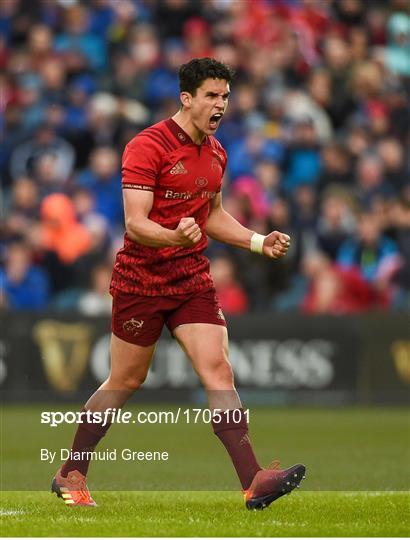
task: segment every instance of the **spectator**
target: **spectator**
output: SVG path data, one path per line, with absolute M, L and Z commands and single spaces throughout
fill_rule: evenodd
M 410 108 L 408 96 L 408 86 L 406 91 L 403 82 L 398 79 L 392 79 L 394 78 L 388 80 L 385 85 L 384 98 L 390 119 L 390 134 L 403 144 L 409 135 L 410 129 L 409 117 L 410 115 Z
M 92 33 L 98 35 L 103 39 L 105 38 L 114 20 L 114 7 L 109 0 L 97 0 L 93 2 L 93 9 L 89 15 L 89 28 Z
M 273 201 L 277 197 L 281 195 L 281 173 L 279 165 L 269 160 L 261 160 L 255 164 L 255 177 L 262 188 L 268 201 Z
M 388 112 L 385 104 L 382 98 L 383 76 L 380 66 L 375 61 L 368 61 L 359 64 L 353 69 L 352 80 L 353 91 L 358 107 L 358 112 L 357 116 L 370 130 L 375 137 L 379 137 L 384 135 L 388 132 L 389 126 Z
M 353 162 L 356 163 L 360 156 L 370 151 L 372 142 L 370 133 L 363 127 L 357 124 L 353 124 L 349 130 L 348 130 L 346 142 L 347 149 L 353 159 Z
M 224 121 L 218 130 L 218 137 L 224 145 L 229 153 L 234 150 L 238 143 L 244 140 L 248 127 L 254 126 L 255 119 L 261 125 L 263 125 L 264 119 L 260 111 L 257 111 L 258 103 L 258 93 L 256 88 L 252 85 L 248 83 L 239 83 L 237 90 L 234 94 L 231 102 L 225 114 Z
M 357 26 L 352 28 L 349 33 L 349 41 L 352 61 L 354 65 L 355 64 L 363 62 L 367 59 L 369 50 L 368 45 L 368 38 L 366 30 L 362 27 Z
M 97 214 L 90 214 L 82 218 L 83 222 L 91 238 L 91 245 L 88 251 L 82 255 L 77 259 L 72 267 L 72 285 L 78 288 L 91 288 L 91 282 L 90 269 L 107 262 L 108 258 L 107 254 L 111 244 L 111 239 L 109 235 L 109 224 L 103 217 Z
M 337 184 L 346 188 L 351 188 L 353 184 L 353 174 L 351 168 L 351 161 L 350 156 L 347 150 L 342 144 L 333 142 L 326 145 L 322 150 L 321 154 L 322 168 L 318 182 L 318 190 L 322 192 L 331 185 Z
M 76 181 L 77 185 L 87 189 L 93 194 L 95 202 L 95 211 L 105 217 L 111 224 L 116 225 L 123 223 L 123 215 L 121 185 L 121 177 L 119 171 L 119 157 L 116 151 L 108 147 L 99 147 L 92 152 L 90 158 L 90 168 L 81 172 Z
M 276 295 L 288 288 L 290 284 L 291 276 L 298 267 L 304 243 L 306 249 L 310 249 L 310 245 L 312 241 L 311 232 L 302 231 L 296 227 L 294 222 L 292 222 L 291 205 L 283 198 L 277 198 L 272 203 L 269 210 L 267 225 L 267 230 L 279 230 L 284 232 L 291 237 L 291 244 L 286 258 L 281 259 L 272 264 L 268 260 L 264 262 L 264 267 L 267 278 L 267 289 L 269 292 L 269 296 Z
M 317 220 L 317 197 L 316 190 L 311 185 L 307 184 L 308 185 L 301 184 L 294 192 L 292 201 L 294 209 L 293 212 L 294 218 L 297 228 L 305 232 L 315 229 Z
M 327 257 L 320 253 L 310 253 L 303 261 L 303 267 L 304 273 L 308 280 L 308 289 L 302 304 L 302 310 L 306 313 L 340 315 L 364 311 L 371 307 L 373 300 L 373 295 L 370 287 L 362 277 L 360 273 L 355 267 L 343 268 L 333 264 Z
M 211 271 L 223 312 L 228 315 L 238 315 L 243 313 L 247 310 L 248 304 L 248 300 L 245 292 L 236 278 L 235 275 L 234 267 L 231 260 L 225 256 L 220 256 L 211 260 Z
M 155 29 L 151 24 L 143 23 L 131 28 L 131 29 L 128 41 L 128 48 L 131 57 L 138 71 L 147 75 L 149 70 L 155 67 L 159 60 L 160 50 L 160 46 Z
M 307 86 L 310 96 L 318 106 L 322 108 L 327 111 L 329 109 L 332 97 L 331 93 L 331 89 L 332 83 L 329 71 L 323 68 L 319 68 L 311 72 L 310 76 L 308 80 L 308 86 Z
M 185 22 L 194 16 L 199 15 L 200 7 L 199 3 L 194 3 L 187 0 L 163 0 L 165 1 L 156 3 L 154 14 L 156 25 L 163 40 L 174 37 L 181 37 Z
M 400 257 L 396 243 L 382 234 L 379 221 L 374 213 L 368 212 L 364 212 L 359 216 L 357 235 L 343 243 L 338 254 L 337 261 L 345 269 L 358 268 L 362 276 L 367 282 L 372 284 L 384 294 L 390 295 L 391 291 L 391 280 L 400 265 Z
M 296 127 L 293 137 L 294 140 L 299 137 L 303 138 L 302 130 L 296 128 L 306 126 L 311 126 L 312 130 L 311 139 L 313 132 L 318 143 L 324 143 L 331 139 L 333 132 L 330 120 L 326 111 L 318 102 L 313 100 L 303 92 L 293 90 L 286 95 L 285 104 L 286 118 Z M 306 134 L 304 138 L 306 139 L 308 131 L 304 130 Z M 323 84 L 322 79 L 318 83 Z M 303 142 L 306 144 L 307 140 Z
M 384 180 L 384 170 L 383 163 L 377 154 L 363 154 L 359 159 L 356 168 L 356 192 L 360 202 L 363 207 L 368 208 L 374 203 L 375 199 L 385 197 L 393 194 L 394 190 L 392 186 L 387 184 Z
M 318 246 L 323 253 L 333 261 L 336 260 L 342 244 L 350 238 L 355 231 L 356 223 L 355 217 L 353 211 L 353 201 L 348 191 L 343 191 L 339 189 L 333 188 L 324 193 L 321 205 L 321 210 L 317 228 L 318 242 Z
M 410 203 L 403 198 L 391 206 L 391 219 L 392 223 L 395 227 L 396 233 L 396 241 L 399 247 L 402 258 L 397 271 L 393 278 L 393 282 L 400 288 L 396 293 L 395 302 L 398 307 L 409 310 L 410 306 Z
M 261 186 L 254 177 L 240 176 L 232 187 L 232 198 L 236 199 L 238 206 L 235 215 L 239 222 L 246 226 L 250 227 L 259 225 L 263 227 L 263 224 L 268 212 L 268 207 L 267 198 Z
M 73 203 L 65 194 L 54 194 L 46 197 L 43 201 L 41 207 L 41 220 L 42 224 L 41 237 L 42 246 L 46 249 L 56 253 L 60 261 L 64 264 L 71 264 L 90 249 L 91 241 L 90 235 L 86 228 L 78 222 L 75 215 Z
M 407 77 L 410 76 L 410 16 L 405 13 L 393 13 L 388 21 L 389 43 L 387 49 L 387 64 L 392 73 L 396 73 Z
M 378 154 L 381 158 L 383 162 L 385 172 L 384 175 L 386 183 L 394 189 L 398 193 L 403 190 L 406 186 L 410 184 L 410 177 L 409 172 L 406 168 L 404 160 L 404 155 L 403 148 L 397 140 L 392 137 L 388 137 L 381 140 L 378 144 Z
M 182 32 L 189 57 L 205 57 L 213 56 L 212 46 L 210 36 L 210 29 L 206 21 L 199 17 L 193 17 L 185 21 Z
M 346 120 L 354 110 L 354 105 L 351 88 L 351 76 L 350 51 L 348 45 L 342 38 L 334 36 L 329 36 L 324 41 L 324 51 L 323 66 L 329 73 L 331 80 L 331 100 L 327 110 L 329 114 L 334 128 L 339 129 L 344 125 Z
M 55 155 L 51 152 L 46 152 L 37 157 L 33 165 L 33 169 L 32 173 L 38 187 L 41 199 L 53 193 L 62 192 L 68 183 L 68 178 L 64 180 L 59 177 L 58 166 L 58 161 Z
M 265 138 L 262 126 L 256 126 L 247 132 L 244 139 L 240 139 L 232 143 L 230 153 L 230 158 L 228 162 L 228 169 L 230 177 L 234 180 L 240 176 L 252 174 L 254 168 L 259 161 L 264 160 L 270 160 L 274 162 L 281 162 L 283 155 L 283 145 L 278 141 Z
M 96 85 L 94 80 L 91 76 L 82 75 L 73 79 L 68 89 L 67 102 L 64 109 L 63 129 L 67 136 L 73 138 L 75 142 L 77 133 L 87 129 L 88 121 L 88 113 L 87 109 L 89 97 L 94 93 Z M 78 158 L 75 166 L 79 166 Z
M 153 107 L 167 99 L 172 99 L 177 100 L 179 95 L 179 88 L 177 75 L 180 67 L 184 63 L 186 56 L 185 50 L 182 41 L 177 39 L 169 39 L 164 45 L 164 51 L 163 62 L 157 67 L 150 72 L 147 76 L 145 92 L 145 101 Z
M 81 313 L 88 316 L 109 315 L 111 312 L 112 299 L 108 291 L 110 283 L 112 270 L 111 266 L 105 264 L 101 264 L 92 268 L 91 275 L 92 284 L 91 289 L 82 295 L 78 301 L 78 308 Z
M 62 59 L 56 57 L 54 58 L 45 59 L 38 68 L 42 81 L 42 96 L 49 104 L 64 104 L 66 97 L 66 92 L 65 88 L 66 84 L 66 70 Z
M 43 24 L 35 24 L 30 30 L 28 38 L 28 46 L 30 54 L 31 65 L 31 69 L 35 72 L 42 66 L 44 62 L 56 56 L 56 54 L 53 50 L 53 36 L 50 28 Z
M 96 216 L 101 217 L 95 210 L 95 198 L 93 193 L 89 189 L 82 187 L 77 187 L 72 191 L 71 198 L 75 209 L 75 213 L 79 221 L 84 224 Z
M 18 119 L 20 123 L 23 134 L 30 132 L 42 124 L 45 117 L 45 104 L 41 96 L 42 82 L 38 74 L 26 72 L 23 72 L 17 76 L 18 89 L 15 101 L 15 105 L 19 107 Z M 14 58 L 13 59 L 17 64 L 19 59 Z
M 4 230 L 4 239 L 6 242 L 12 239 L 24 236 L 25 232 L 37 222 L 39 218 L 39 194 L 37 186 L 32 178 L 23 176 L 17 179 L 12 187 L 11 196 L 6 209 L 5 225 Z
M 69 67 L 70 71 L 79 71 L 88 67 L 95 70 L 102 70 L 106 64 L 106 47 L 104 39 L 97 35 L 90 32 L 90 22 L 88 9 L 83 5 L 77 3 L 66 8 L 65 12 L 64 31 L 55 38 L 55 49 L 63 54 L 65 60 Z
M 318 143 L 318 139 L 314 124 L 311 118 L 307 117 L 306 118 L 297 120 L 293 127 L 293 138 L 288 150 L 286 161 L 286 176 L 284 180 L 284 186 L 287 191 L 292 192 L 299 186 L 303 184 L 308 184 L 315 185 L 318 181 L 321 168 L 320 153 L 320 148 Z
M 137 63 L 129 54 L 122 52 L 115 53 L 115 61 L 113 67 L 113 71 L 108 72 L 105 77 L 102 78 L 101 89 L 115 96 L 132 99 L 139 101 L 143 100 L 146 94 L 146 87 L 148 74 L 146 70 L 140 69 Z
M 39 215 L 39 194 L 37 185 L 31 177 L 27 176 L 22 176 L 17 178 L 13 185 L 11 201 L 9 212 L 11 214 L 20 216 L 29 222 L 38 219 Z
M 55 160 L 56 173 L 56 180 L 61 183 L 67 180 L 72 171 L 74 164 L 74 154 L 73 149 L 69 143 L 56 135 L 53 129 L 47 125 L 40 125 L 36 131 L 34 137 L 16 147 L 11 157 L 10 166 L 11 177 L 15 178 L 19 176 L 33 173 L 37 160 L 44 155 L 52 156 Z
M 0 269 L 0 279 L 4 296 L 2 300 L 6 307 L 17 310 L 39 310 L 46 307 L 49 299 L 49 285 L 47 275 L 42 269 L 32 264 L 30 250 L 24 242 L 20 241 L 11 243 L 7 249 L 4 269 Z

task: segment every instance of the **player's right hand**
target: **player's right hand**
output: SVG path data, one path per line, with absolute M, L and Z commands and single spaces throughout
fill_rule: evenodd
M 183 247 L 190 247 L 199 242 L 202 236 L 202 233 L 200 228 L 193 217 L 186 218 L 182 218 L 179 223 L 177 229 L 175 230 L 177 237 L 178 244 Z

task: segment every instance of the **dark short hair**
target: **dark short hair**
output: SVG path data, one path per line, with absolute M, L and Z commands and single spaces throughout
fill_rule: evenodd
M 233 79 L 234 73 L 228 66 L 212 58 L 205 57 L 207 58 L 193 59 L 187 63 L 182 65 L 179 71 L 180 91 L 183 92 L 188 92 L 192 95 L 195 95 L 197 90 L 207 78 L 226 80 L 229 83 Z

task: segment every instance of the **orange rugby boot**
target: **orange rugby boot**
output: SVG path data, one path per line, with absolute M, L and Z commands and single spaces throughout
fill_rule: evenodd
M 299 487 L 301 482 L 305 477 L 305 466 L 301 464 L 297 464 L 287 469 L 281 470 L 280 465 L 278 461 L 274 461 L 267 469 L 263 469 L 257 472 L 249 488 L 243 491 L 246 507 L 251 510 L 262 510 L 269 505 L 275 500 L 286 494 L 288 494 L 294 489 Z
M 62 498 L 67 506 L 97 506 L 95 502 L 92 498 L 87 486 L 85 476 L 78 471 L 77 470 L 69 472 L 66 478 L 62 476 L 59 469 L 52 482 L 51 492 L 56 493 L 58 497 Z

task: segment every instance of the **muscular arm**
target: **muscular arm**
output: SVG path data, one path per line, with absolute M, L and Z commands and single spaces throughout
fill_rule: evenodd
M 227 244 L 246 249 L 250 249 L 250 244 L 254 231 L 242 226 L 236 219 L 223 209 L 222 202 L 222 197 L 219 192 L 213 200 L 211 209 L 206 227 L 206 231 L 207 235 L 214 239 Z M 289 236 L 278 231 L 274 231 L 265 237 L 263 248 L 263 254 L 268 257 L 276 259 L 285 256 L 289 246 Z
M 129 237 L 134 241 L 143 245 L 157 248 L 171 246 L 175 246 L 188 247 L 198 242 L 202 236 L 199 228 L 193 218 L 183 218 L 175 230 L 168 229 L 149 219 L 148 216 L 152 208 L 153 202 L 153 193 L 148 191 L 129 189 L 124 189 L 123 191 L 125 222 L 126 230 Z

